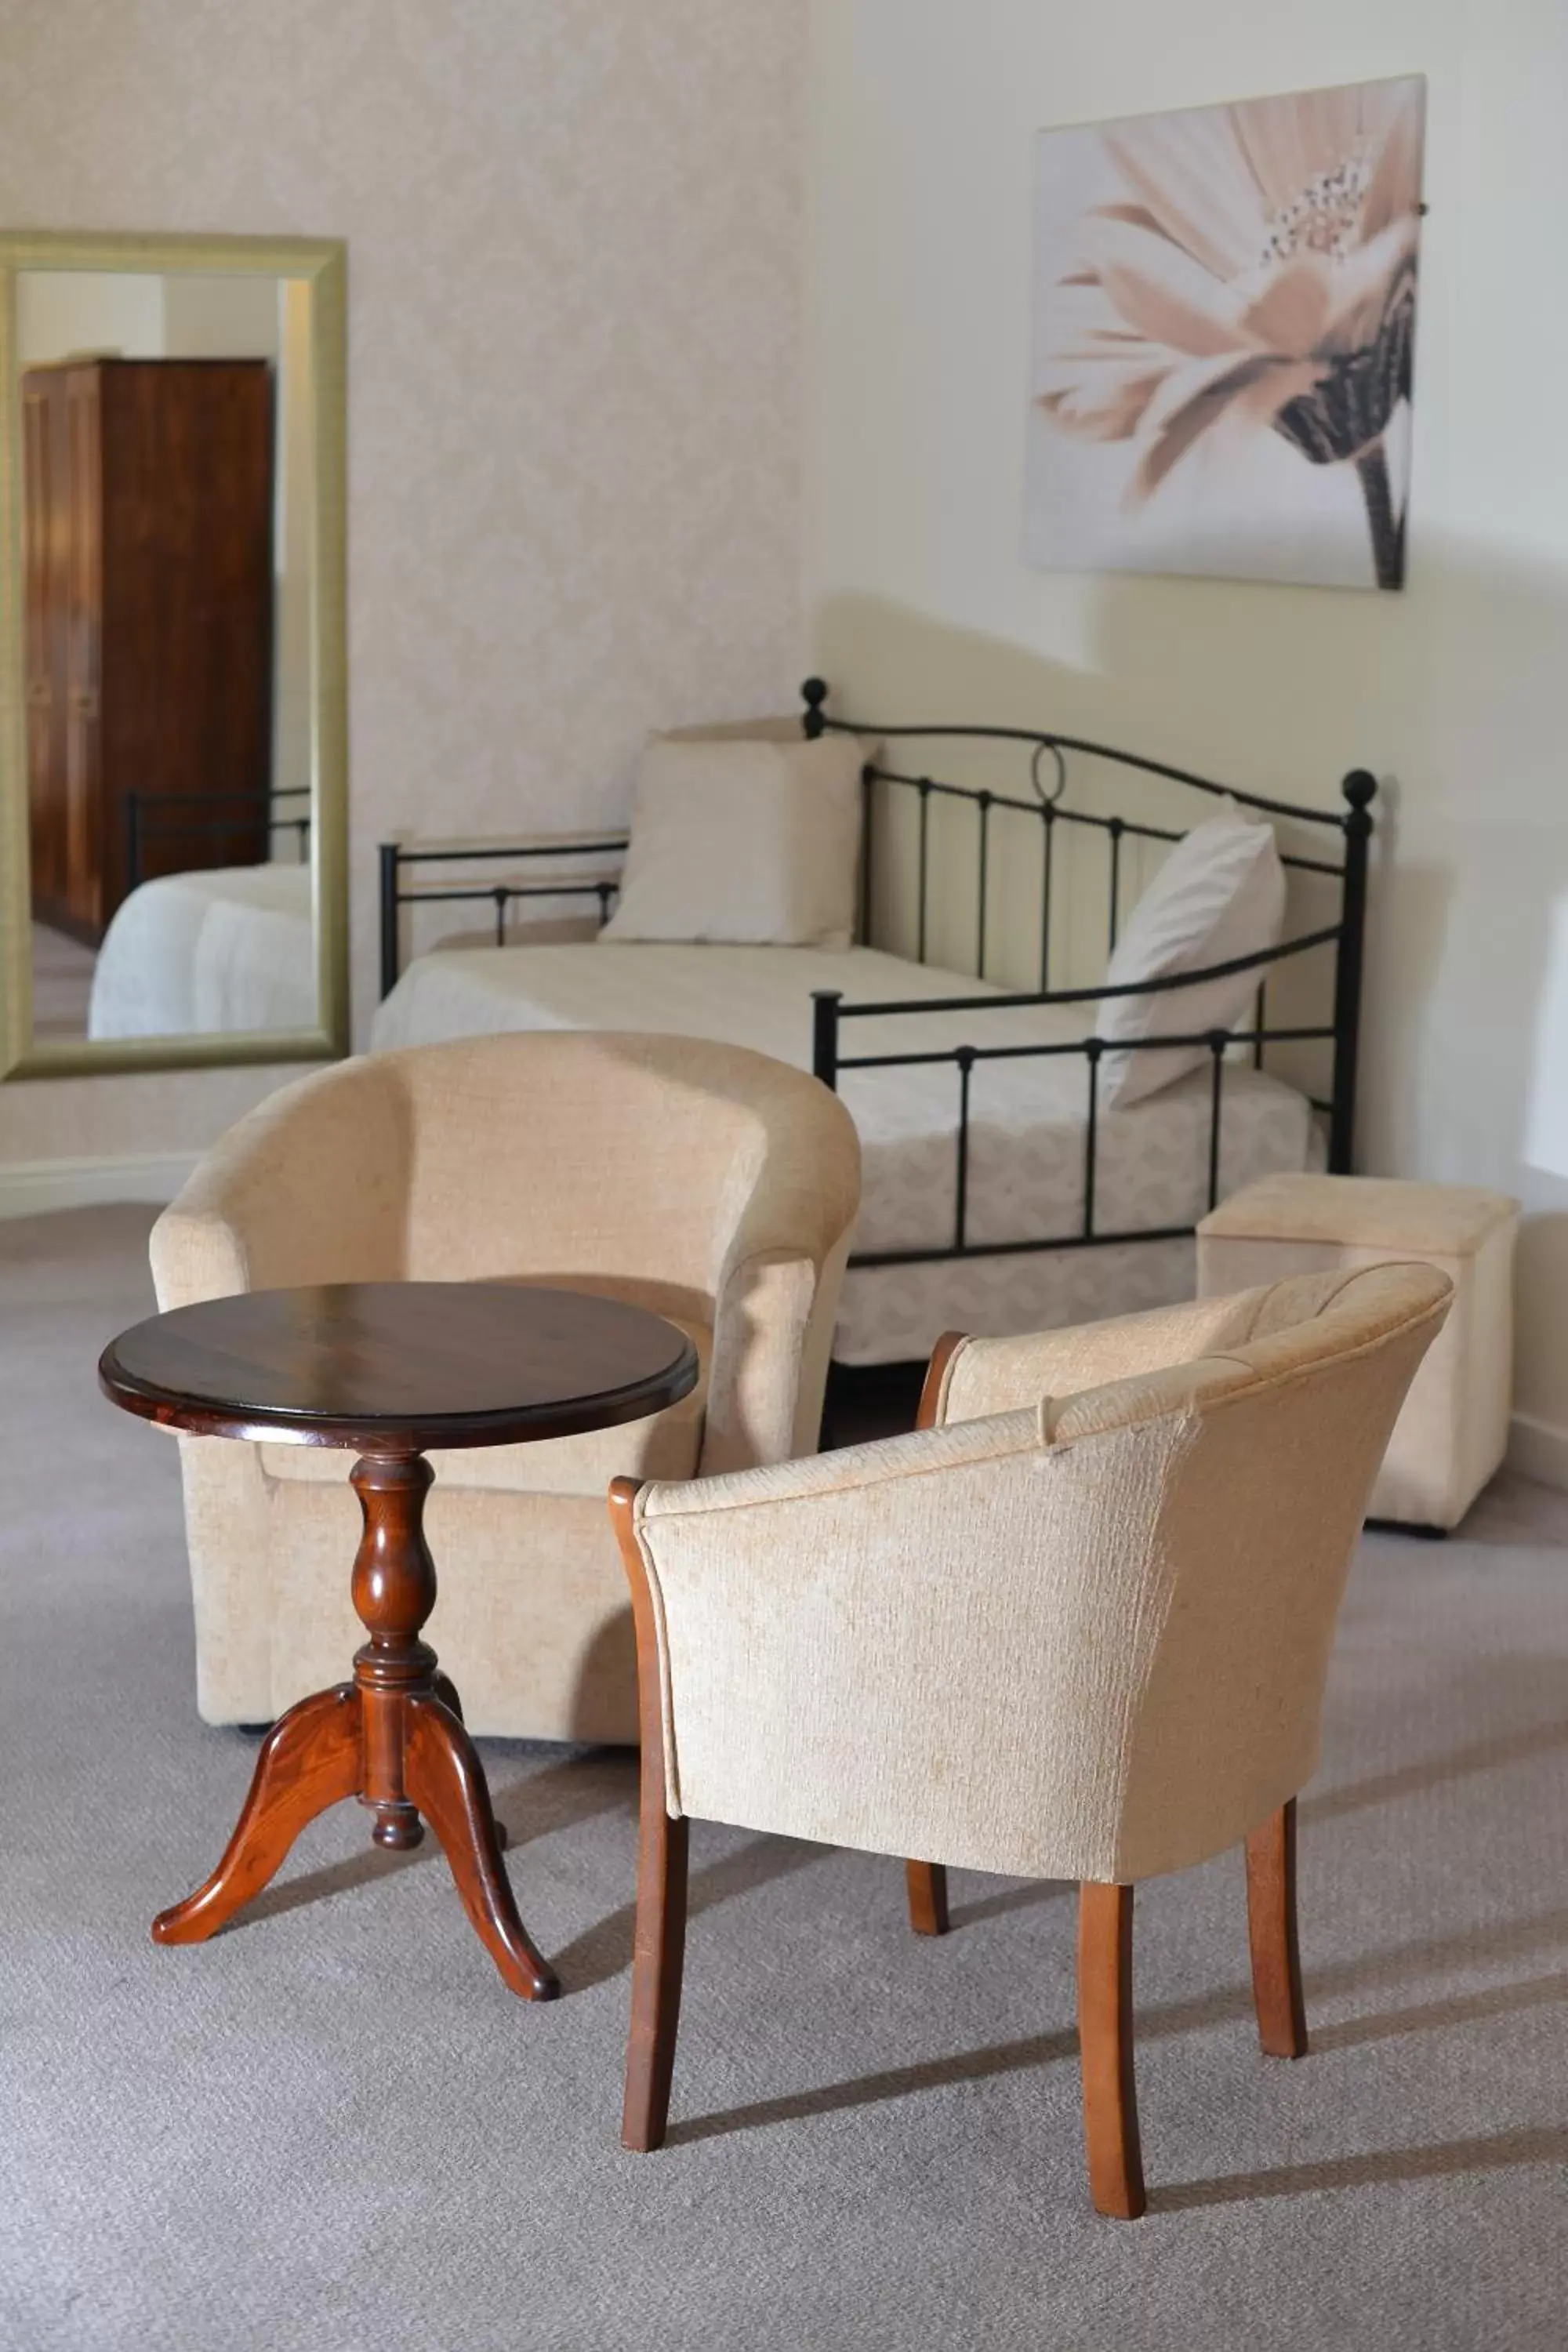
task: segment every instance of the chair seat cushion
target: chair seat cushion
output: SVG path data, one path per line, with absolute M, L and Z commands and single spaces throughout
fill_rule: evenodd
M 658 1479 L 687 1479 L 697 1475 L 708 1393 L 713 1339 L 711 1328 L 660 1309 L 694 1343 L 700 1370 L 696 1387 L 674 1406 L 637 1421 L 565 1438 L 505 1446 L 432 1450 L 428 1458 L 439 1485 L 458 1488 L 603 1498 L 611 1479 L 619 1475 Z M 342 1450 L 267 1442 L 258 1448 L 265 1475 L 279 1481 L 345 1482 L 348 1465 Z M 630 1283 L 623 1290 L 629 1303 L 649 1305 Z M 623 1291 L 605 1283 L 594 1286 L 606 1295 L 622 1296 Z

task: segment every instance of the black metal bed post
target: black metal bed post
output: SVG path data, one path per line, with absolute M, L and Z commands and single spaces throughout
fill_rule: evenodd
M 831 1089 L 837 1091 L 838 1055 L 838 1010 L 843 992 L 814 991 L 813 1073 Z M 829 692 L 827 681 L 815 675 L 803 681 L 800 690 L 803 703 L 802 730 L 806 740 L 817 740 L 827 728 L 823 709 Z M 869 801 L 873 785 L 868 766 L 863 776 L 865 793 L 865 822 L 862 839 L 861 908 L 862 929 L 868 939 L 871 899 L 871 877 L 869 870 Z
M 399 848 L 396 843 L 388 842 L 379 845 L 380 995 L 383 1002 L 389 995 L 398 978 L 400 941 L 398 892 Z
M 1225 1057 L 1228 1038 L 1223 1031 L 1212 1032 L 1208 1039 L 1211 1056 L 1211 1103 L 1208 1177 L 1208 1208 L 1211 1213 L 1218 1204 L 1220 1171 L 1221 1131 Z
M 836 1092 L 838 1069 L 838 1018 L 842 994 L 841 991 L 814 991 L 813 995 L 814 1015 L 813 1036 L 813 1075 Z
M 954 1250 L 962 1255 L 967 1248 L 967 1225 L 971 1094 L 973 1071 L 978 1055 L 973 1046 L 960 1045 L 953 1055 L 959 1071 L 959 1118 L 956 1146 Z
M 874 876 L 873 872 L 876 770 L 868 761 L 861 769 L 861 825 L 859 851 L 858 905 L 858 944 L 868 947 L 870 943 L 874 910 Z
M 1345 842 L 1341 929 L 1336 961 L 1333 1020 L 1333 1069 L 1328 1166 L 1331 1173 L 1350 1174 L 1353 1155 L 1368 872 L 1373 820 L 1369 809 L 1377 791 L 1376 778 L 1363 769 L 1347 773 L 1341 787 L 1347 807 L 1342 822 Z
M 1088 1061 L 1088 1104 L 1085 1136 L 1083 1238 L 1086 1243 L 1095 1239 L 1098 1108 L 1100 1063 L 1104 1050 L 1103 1040 L 1092 1035 L 1085 1044 L 1084 1049 Z

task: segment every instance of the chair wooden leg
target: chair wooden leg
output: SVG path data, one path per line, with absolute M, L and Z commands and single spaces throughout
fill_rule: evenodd
M 1083 2105 L 1089 2183 L 1095 2210 L 1110 2217 L 1133 2221 L 1143 2214 L 1146 2204 L 1135 2090 L 1132 1998 L 1132 1886 L 1084 1882 L 1080 1885 L 1079 1916 L 1079 2012 Z
M 622 2144 L 636 2152 L 648 2152 L 663 2145 L 668 2123 L 681 1993 L 687 1905 L 689 1825 L 684 1818 L 671 1820 L 664 1810 L 662 1786 L 657 1790 L 657 1809 L 648 1803 L 645 1781 L 632 1986 L 632 2009 L 623 2109 Z
M 907 1893 L 911 1930 L 918 1935 L 934 1937 L 947 1934 L 950 1926 L 946 1866 L 910 1860 L 906 1863 Z
M 1254 2000 L 1262 2050 L 1268 2054 L 1290 2059 L 1305 2056 L 1309 2046 L 1299 1951 L 1297 1908 L 1297 1808 L 1293 1798 L 1248 1834 L 1246 1849 L 1248 1925 Z
M 906 1861 L 907 1891 L 911 1930 L 918 1935 L 940 1936 L 948 1932 L 950 1923 L 946 1866 L 912 1860 Z M 947 1331 L 939 1339 L 929 1362 L 917 1412 L 916 1427 L 927 1431 L 938 1424 L 942 1389 L 950 1360 L 963 1341 L 963 1334 Z
M 640 1753 L 639 1851 L 630 2022 L 623 2108 L 622 2144 L 635 2152 L 648 2152 L 662 2146 L 667 2129 L 681 1995 L 688 1892 L 689 1823 L 686 1818 L 669 1816 L 664 1758 L 663 1699 L 653 1599 L 635 1520 L 640 1482 L 622 1476 L 610 1483 L 609 1507 L 631 1590 L 638 1666 Z

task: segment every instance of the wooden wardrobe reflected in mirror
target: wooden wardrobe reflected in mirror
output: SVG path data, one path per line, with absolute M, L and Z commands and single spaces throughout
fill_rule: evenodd
M 256 864 L 266 858 L 271 754 L 273 443 L 271 368 L 264 360 L 84 360 L 29 369 L 23 378 L 24 548 L 27 779 L 34 918 L 96 948 L 117 908 L 137 884 L 163 873 Z

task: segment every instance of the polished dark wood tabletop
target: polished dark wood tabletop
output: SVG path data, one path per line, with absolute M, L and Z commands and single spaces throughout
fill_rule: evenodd
M 132 1328 L 109 1345 L 100 1362 L 100 1383 L 115 1404 L 150 1420 L 195 1433 L 354 1448 L 364 1454 L 500 1444 L 566 1436 L 637 1420 L 676 1402 L 697 1384 L 695 1348 L 674 1325 L 646 1310 L 600 1297 L 515 1282 L 349 1284 L 251 1292 L 178 1308 Z

